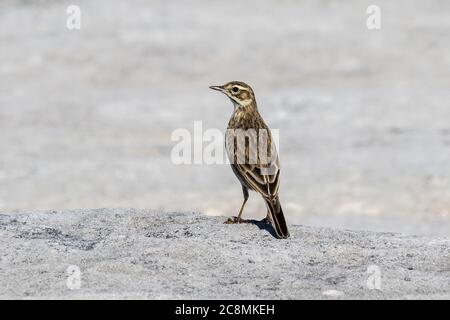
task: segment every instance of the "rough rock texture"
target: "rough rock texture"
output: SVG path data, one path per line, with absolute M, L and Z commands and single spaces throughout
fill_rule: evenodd
M 147 298 L 154 299 L 177 298 L 200 299 L 262 298 L 267 299 L 354 298 L 397 299 L 420 298 L 450 298 L 450 240 L 408 236 L 398 234 L 348 231 L 300 226 L 291 226 L 292 239 L 278 240 L 273 238 L 267 225 L 260 223 L 233 225 L 223 225 L 224 217 L 209 217 L 196 213 L 163 213 L 132 209 L 97 209 L 86 210 L 8 213 L 0 214 L 0 298 Z M 68 266 L 77 266 L 81 272 L 80 289 L 68 289 Z M 368 267 L 371 272 L 379 269 L 381 277 L 380 290 L 370 290 L 367 284 L 377 273 L 367 273 Z
M 259 0 L 229 1 L 192 0 L 177 1 L 157 0 L 113 1 L 109 0 L 0 0 L 0 211 L 18 210 L 123 207 L 155 208 L 164 211 L 197 211 L 211 215 L 235 214 L 241 204 L 242 190 L 229 165 L 175 165 L 170 154 L 177 143 L 170 138 L 176 129 L 186 129 L 194 136 L 194 121 L 202 121 L 202 134 L 211 128 L 223 132 L 234 107 L 228 100 L 207 87 L 239 79 L 250 84 L 256 92 L 259 110 L 270 128 L 279 130 L 281 170 L 281 200 L 290 222 L 315 226 L 450 237 L 450 18 L 450 1 L 438 0 L 316 1 Z M 246 205 L 245 215 L 262 220 L 267 210 L 259 196 L 252 195 Z M 67 7 L 73 4 L 81 5 L 81 30 L 66 29 Z M 381 6 L 381 30 L 367 30 L 368 5 Z

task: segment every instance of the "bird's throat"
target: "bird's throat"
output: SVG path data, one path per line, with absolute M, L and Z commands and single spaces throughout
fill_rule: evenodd
M 243 105 L 235 104 L 235 107 L 229 123 L 229 127 L 247 129 L 251 128 L 258 127 L 256 124 L 260 118 L 258 111 L 255 104 L 252 103 L 247 105 Z

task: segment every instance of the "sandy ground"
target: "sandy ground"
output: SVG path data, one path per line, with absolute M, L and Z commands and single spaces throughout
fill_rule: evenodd
M 110 207 L 133 207 L 167 211 L 198 211 L 213 215 L 235 215 L 241 201 L 240 186 L 227 165 L 174 165 L 169 156 L 172 148 L 171 133 L 178 128 L 193 130 L 193 120 L 202 120 L 204 128 L 224 129 L 231 112 L 231 103 L 207 87 L 234 79 L 249 82 L 255 89 L 261 112 L 271 127 L 280 129 L 280 151 L 282 168 L 281 197 L 289 222 L 300 224 L 450 237 L 450 54 L 450 2 L 443 0 L 421 0 L 375 1 L 382 8 L 382 29 L 370 32 L 366 27 L 366 8 L 374 1 L 304 1 L 274 0 L 220 1 L 190 0 L 178 2 L 138 0 L 112 3 L 108 0 L 70 1 L 81 6 L 83 27 L 78 31 L 66 30 L 66 2 L 53 0 L 30 1 L 2 0 L 0 5 L 0 210 L 66 209 Z M 262 219 L 265 214 L 264 204 L 254 195 L 249 202 L 245 215 Z
M 450 299 L 450 240 L 388 233 L 359 232 L 307 227 L 298 225 L 290 227 L 292 237 L 286 241 L 273 238 L 266 224 L 224 225 L 225 217 L 209 217 L 196 213 L 159 213 L 133 209 L 99 209 L 89 210 L 6 213 L 0 214 L 0 298 L 81 298 L 222 299 L 322 299 Z M 68 269 L 75 265 L 80 271 L 80 286 L 77 290 L 69 278 Z M 380 276 L 379 289 L 370 289 L 378 282 L 372 282 L 373 270 L 378 270 Z

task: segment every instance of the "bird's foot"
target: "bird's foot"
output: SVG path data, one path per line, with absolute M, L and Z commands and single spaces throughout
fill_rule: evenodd
M 232 224 L 245 223 L 249 223 L 249 220 L 245 220 L 237 217 L 232 217 L 228 218 L 224 223 L 227 224 Z

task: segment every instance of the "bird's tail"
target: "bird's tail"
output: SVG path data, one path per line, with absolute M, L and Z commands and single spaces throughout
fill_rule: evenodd
M 270 215 L 270 219 L 275 230 L 277 238 L 287 238 L 290 236 L 285 219 L 281 205 L 278 197 L 272 200 L 268 199 L 265 199 L 268 209 Z

